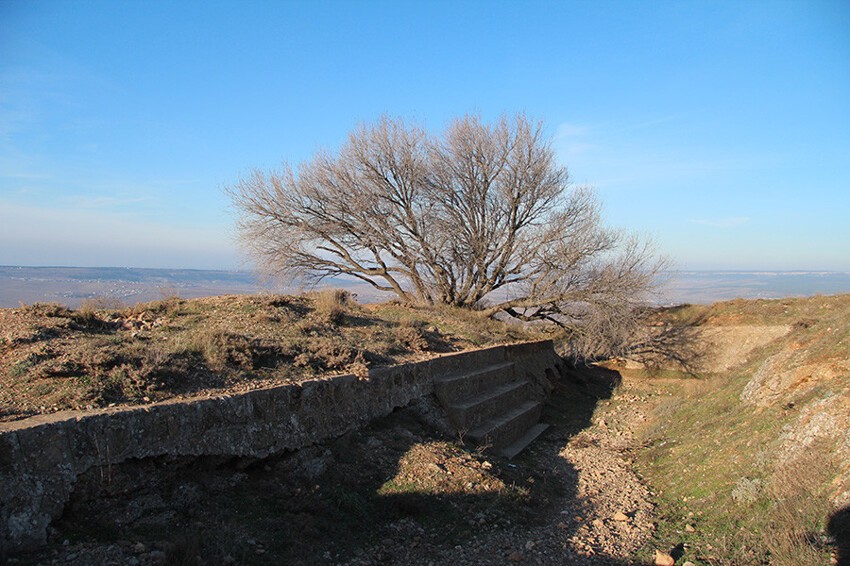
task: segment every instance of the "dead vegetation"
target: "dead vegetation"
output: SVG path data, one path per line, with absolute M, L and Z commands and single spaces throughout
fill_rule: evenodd
M 472 114 L 453 119 L 443 131 L 431 133 L 413 122 L 385 116 L 355 129 L 336 152 L 320 152 L 297 166 L 285 164 L 281 170 L 251 172 L 227 189 L 235 207 L 240 238 L 260 269 L 290 282 L 311 284 L 327 277 L 341 277 L 368 284 L 380 291 L 392 293 L 405 304 L 449 305 L 478 310 L 518 322 L 545 322 L 570 332 L 570 347 L 584 359 L 622 348 L 623 339 L 643 323 L 638 314 L 654 289 L 667 263 L 643 237 L 606 227 L 593 189 L 571 184 L 566 168 L 559 164 L 542 124 L 517 113 L 489 123 Z
M 326 290 L 302 296 L 235 296 L 185 300 L 175 297 L 118 309 L 99 303 L 87 303 L 75 311 L 56 304 L 38 304 L 0 311 L 0 420 L 16 419 L 35 414 L 120 404 L 147 403 L 169 398 L 233 389 L 240 390 L 307 378 L 326 373 L 364 373 L 371 367 L 407 361 L 434 354 L 531 337 L 528 332 L 483 319 L 478 314 L 450 308 L 416 308 L 397 304 L 359 305 L 349 293 L 339 290 Z

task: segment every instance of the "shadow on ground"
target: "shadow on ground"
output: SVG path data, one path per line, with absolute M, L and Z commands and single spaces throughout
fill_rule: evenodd
M 163 559 L 169 564 L 350 564 L 627 564 L 605 555 L 582 555 L 569 545 L 583 514 L 581 504 L 576 498 L 578 472 L 559 454 L 568 440 L 589 425 L 597 402 L 609 398 L 621 379 L 618 373 L 601 368 L 569 369 L 548 402 L 542 419 L 553 426 L 527 451 L 511 462 L 441 435 L 428 425 L 429 406 L 411 406 L 327 444 L 263 460 L 208 458 L 191 460 L 157 459 L 134 462 L 107 470 L 95 470 L 81 479 L 62 519 L 56 523 L 49 549 L 37 556 L 21 557 L 23 563 L 62 555 L 63 549 L 72 548 L 85 564 L 87 549 L 111 544 L 137 556 L 140 565 Z
M 828 521 L 827 529 L 834 542 L 837 553 L 837 566 L 850 566 L 850 506 L 846 506 L 832 514 Z

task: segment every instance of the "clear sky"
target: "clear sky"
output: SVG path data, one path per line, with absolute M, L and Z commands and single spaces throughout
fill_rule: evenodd
M 319 148 L 335 149 L 354 126 L 385 113 L 417 119 L 437 131 L 452 117 L 474 111 L 489 119 L 520 110 L 545 121 L 559 155 L 576 183 L 597 186 L 609 224 L 650 235 L 681 269 L 850 270 L 850 4 L 847 0 L 522 2 L 390 1 L 289 2 L 0 0 L 0 264 L 218 268 L 241 267 L 243 259 L 234 243 L 233 218 L 222 189 L 248 171 L 306 159 Z

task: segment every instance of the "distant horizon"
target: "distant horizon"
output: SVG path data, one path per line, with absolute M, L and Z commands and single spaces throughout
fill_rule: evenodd
M 42 268 L 48 269 L 52 268 L 59 269 L 129 269 L 152 270 L 163 270 L 211 272 L 219 271 L 224 272 L 243 273 L 260 272 L 256 269 L 238 268 L 213 268 L 179 267 L 169 266 L 151 267 L 131 265 L 126 266 L 120 265 L 63 265 L 59 264 L 53 265 L 19 264 L 0 264 L 0 268 L 31 268 L 35 269 Z M 769 269 L 687 268 L 664 270 L 660 273 L 714 273 L 718 274 L 731 273 L 763 274 L 782 273 L 789 274 L 793 273 L 800 274 L 850 274 L 850 270 L 834 269 Z
M 158 267 L 151 267 L 131 265 L 126 266 L 120 265 L 64 265 L 60 264 L 50 265 L 18 264 L 0 264 L 0 268 L 28 268 L 37 269 L 41 268 L 48 269 L 127 269 L 154 270 L 169 270 L 192 271 L 211 271 L 242 272 L 255 271 L 255 270 L 232 268 L 213 268 L 179 267 L 168 266 Z
M 0 307 L 7 308 L 38 302 L 57 302 L 75 309 L 87 300 L 108 299 L 132 304 L 154 300 L 173 295 L 185 298 L 235 294 L 276 293 L 300 293 L 317 288 L 312 286 L 285 285 L 275 278 L 264 278 L 252 270 L 173 268 L 10 265 L 0 267 Z M 654 295 L 652 303 L 661 306 L 689 303 L 703 304 L 735 299 L 773 299 L 850 293 L 850 271 L 678 270 L 664 273 L 659 294 Z M 393 299 L 396 295 L 376 291 L 367 284 L 346 278 L 327 278 L 318 288 L 328 287 L 343 288 L 357 295 L 361 302 L 379 302 Z

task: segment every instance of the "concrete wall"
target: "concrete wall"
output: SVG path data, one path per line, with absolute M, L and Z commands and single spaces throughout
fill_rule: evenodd
M 373 370 L 366 379 L 343 375 L 218 397 L 163 402 L 147 406 L 86 412 L 67 412 L 0 424 L 0 556 L 45 544 L 49 523 L 60 516 L 78 477 L 93 468 L 117 465 L 128 460 L 162 456 L 235 456 L 260 458 L 329 440 L 368 423 L 433 392 L 433 378 L 505 361 L 515 361 L 518 372 L 527 374 L 541 397 L 561 365 L 550 341 L 496 347 L 438 357 L 429 360 Z

